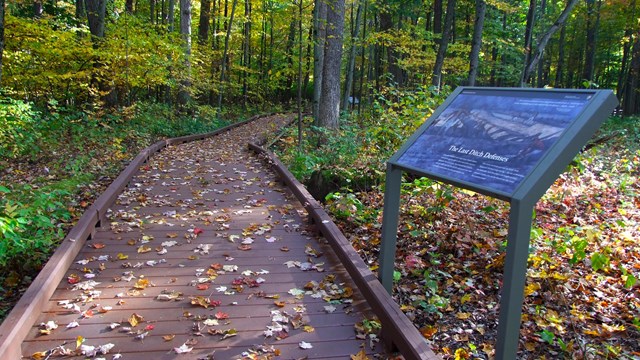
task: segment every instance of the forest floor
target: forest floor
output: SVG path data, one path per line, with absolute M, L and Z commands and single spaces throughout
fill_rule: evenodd
M 640 201 L 640 127 L 638 119 L 624 125 L 633 131 L 581 153 L 537 204 L 531 243 L 519 358 L 526 359 L 598 359 L 607 358 L 636 359 L 640 357 Z M 490 359 L 494 351 L 509 207 L 504 202 L 423 179 L 416 179 L 403 185 L 394 295 L 403 310 L 432 344 L 436 352 L 450 359 Z M 365 190 L 333 194 L 326 207 L 355 247 L 375 271 L 377 265 L 383 197 L 382 185 Z M 69 215 L 54 225 L 57 229 L 66 230 L 118 172 L 128 156 L 135 155 L 135 145 L 126 154 L 121 147 L 111 146 L 92 160 L 97 176 L 60 200 Z M 47 183 L 64 181 L 57 169 L 49 168 L 50 158 L 42 157 L 38 160 L 3 164 L 1 187 L 14 192 L 19 188 L 46 189 Z M 5 269 L 2 274 L 0 307 L 5 314 L 29 283 L 33 274 Z M 280 146 L 291 146 L 296 134 L 281 138 Z M 351 171 L 359 171 L 358 166 L 371 163 L 361 158 Z M 42 198 L 41 203 L 52 204 L 60 201 Z M 78 157 L 68 154 L 70 160 Z
M 640 359 L 640 169 L 640 121 L 636 119 L 616 119 L 612 118 L 596 136 L 602 142 L 579 154 L 535 206 L 518 359 Z M 403 183 L 394 282 L 394 296 L 405 313 L 445 359 L 490 359 L 494 355 L 510 205 L 502 201 L 419 177 Z M 383 199 L 383 184 L 367 188 L 349 185 L 326 197 L 326 207 L 366 262 L 375 270 L 380 245 Z M 348 164 L 323 165 L 328 172 L 352 174 L 371 172 L 357 164 L 372 164 L 367 151 L 356 151 L 359 155 L 350 169 Z M 287 151 L 279 151 L 286 159 Z M 285 136 L 283 143 L 291 143 Z M 289 162 L 295 166 L 297 158 Z

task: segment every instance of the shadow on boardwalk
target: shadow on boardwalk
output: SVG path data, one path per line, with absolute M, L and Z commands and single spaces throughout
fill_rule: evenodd
M 22 356 L 43 355 L 48 351 L 76 353 L 76 348 L 88 355 L 109 358 L 138 359 L 203 358 L 207 359 L 262 358 L 298 359 L 347 358 L 361 351 L 384 358 L 381 345 L 359 335 L 355 329 L 357 323 L 372 316 L 370 309 L 324 241 L 308 230 L 305 210 L 262 161 L 246 149 L 247 142 L 282 125 L 287 119 L 281 115 L 258 120 L 207 139 L 168 147 L 156 154 L 142 166 L 108 212 L 109 221 L 85 244 L 37 319 L 22 345 Z

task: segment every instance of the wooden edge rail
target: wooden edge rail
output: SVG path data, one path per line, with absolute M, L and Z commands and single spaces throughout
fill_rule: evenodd
M 406 360 L 436 360 L 441 358 L 432 351 L 428 343 L 413 324 L 400 309 L 398 305 L 387 292 L 382 285 L 329 216 L 318 202 L 314 199 L 303 185 L 292 175 L 284 164 L 271 152 L 254 143 L 249 143 L 249 148 L 258 154 L 265 156 L 312 217 L 320 231 L 327 239 L 338 257 L 371 307 L 382 323 L 383 331 L 383 337 L 389 337 L 383 341 L 395 345 Z
M 168 146 L 208 138 L 261 118 L 275 113 L 256 115 L 246 120 L 229 125 L 212 132 L 168 139 L 159 141 L 141 151 L 86 211 L 70 231 L 49 260 L 0 326 L 0 359 L 18 359 L 22 357 L 21 345 L 30 329 L 34 324 L 42 309 L 53 293 L 77 255 L 85 244 L 88 238 L 95 234 L 96 226 L 104 223 L 108 209 L 137 172 L 140 166 L 146 162 L 153 154 Z

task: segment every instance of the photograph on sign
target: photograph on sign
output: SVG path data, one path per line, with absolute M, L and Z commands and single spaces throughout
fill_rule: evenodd
M 592 97 L 593 93 L 585 92 L 568 93 L 564 92 L 524 91 L 514 91 L 510 92 L 494 90 L 485 91 L 475 89 L 462 91 L 416 139 L 397 160 L 397 164 L 418 170 L 444 178 L 475 185 L 502 193 L 511 194 L 557 140 L 568 126 L 581 112 Z

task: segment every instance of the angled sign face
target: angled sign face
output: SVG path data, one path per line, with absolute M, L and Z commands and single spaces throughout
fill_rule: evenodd
M 588 108 L 601 93 L 593 90 L 502 89 L 496 88 L 458 88 L 436 112 L 420 128 L 388 162 L 409 171 L 502 199 L 510 198 L 535 170 L 546 171 L 539 167 L 557 145 L 559 139 L 566 136 L 573 137 L 571 128 L 575 126 L 582 127 L 593 114 Z

